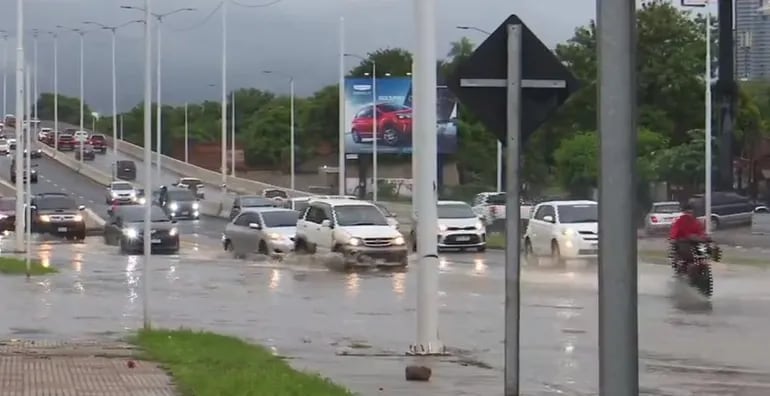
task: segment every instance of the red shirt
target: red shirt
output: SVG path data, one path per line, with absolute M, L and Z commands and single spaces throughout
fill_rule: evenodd
M 705 237 L 705 230 L 703 224 L 695 216 L 688 214 L 684 214 L 677 219 L 672 225 L 670 232 L 670 240 L 677 240 L 686 239 L 693 236 Z

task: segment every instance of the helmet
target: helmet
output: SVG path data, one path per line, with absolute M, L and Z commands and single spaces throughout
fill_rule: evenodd
M 682 211 L 685 212 L 690 212 L 694 211 L 694 207 L 692 203 L 688 201 L 689 202 L 685 202 L 682 206 Z

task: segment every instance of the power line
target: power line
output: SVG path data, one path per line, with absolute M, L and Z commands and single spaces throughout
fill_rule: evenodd
M 197 22 L 191 25 L 185 27 L 179 28 L 175 28 L 166 24 L 163 27 L 169 30 L 176 32 L 181 32 L 193 30 L 208 23 L 211 19 L 216 13 L 216 12 L 222 8 L 224 1 L 222 1 L 208 14 L 203 18 Z
M 282 2 L 285 0 L 273 0 L 266 3 L 258 4 L 245 4 L 240 2 L 236 0 L 230 0 L 232 3 L 238 6 L 246 8 L 261 8 L 268 7 Z

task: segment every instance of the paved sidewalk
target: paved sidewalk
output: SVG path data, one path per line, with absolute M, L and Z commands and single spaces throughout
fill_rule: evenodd
M 154 363 L 134 360 L 137 352 L 132 346 L 120 343 L 70 343 L 39 341 L 18 341 L 0 341 L 0 396 L 151 396 L 172 396 L 177 394 L 169 376 Z M 131 369 L 129 362 L 135 362 Z

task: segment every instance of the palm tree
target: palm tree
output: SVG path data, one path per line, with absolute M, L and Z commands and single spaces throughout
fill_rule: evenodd
M 475 45 L 469 38 L 464 36 L 458 41 L 450 43 L 450 49 L 446 56 L 450 59 L 450 62 L 455 63 L 455 61 L 460 59 L 464 59 L 468 57 L 472 54 L 475 49 Z

